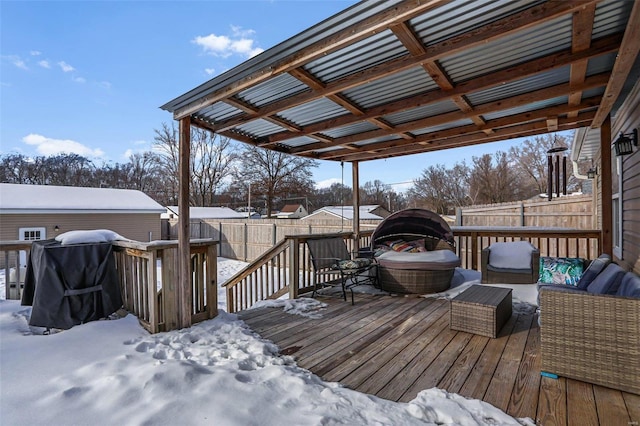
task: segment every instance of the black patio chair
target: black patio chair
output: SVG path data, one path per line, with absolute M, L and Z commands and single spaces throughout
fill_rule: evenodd
M 347 301 L 346 290 L 350 290 L 352 305 L 354 304 L 353 286 L 366 284 L 377 285 L 377 265 L 374 258 L 353 258 L 349 252 L 345 240 L 341 237 L 327 237 L 329 238 L 312 239 L 306 240 L 314 270 L 314 284 L 313 297 L 319 289 L 329 286 L 335 287 L 340 286 L 342 290 L 344 300 Z

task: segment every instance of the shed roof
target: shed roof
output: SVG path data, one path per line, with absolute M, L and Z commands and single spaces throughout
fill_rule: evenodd
M 326 206 L 319 209 L 313 213 L 301 219 L 312 219 L 316 216 L 325 213 L 346 220 L 353 220 L 354 212 L 353 206 Z M 370 213 L 380 206 L 376 205 L 361 205 L 359 208 L 359 216 L 360 220 L 382 220 L 382 217 L 372 213 Z
M 239 212 L 227 207 L 189 207 L 189 215 L 191 219 L 233 219 L 246 218 L 248 214 Z M 179 211 L 178 206 L 169 206 L 168 209 L 177 216 Z
M 311 158 L 340 161 L 363 161 L 431 151 L 590 126 L 596 128 L 618 107 L 628 87 L 625 83 L 638 77 L 637 55 L 640 48 L 640 2 L 621 0 L 518 0 L 506 1 L 484 0 L 364 0 L 161 106 L 177 119 L 190 117 L 191 124 L 243 142 Z
M 4 214 L 55 213 L 65 213 L 69 214 L 82 213 L 165 213 L 165 208 L 144 193 L 136 190 L 63 186 L 16 184 L 0 183 L 0 213 Z

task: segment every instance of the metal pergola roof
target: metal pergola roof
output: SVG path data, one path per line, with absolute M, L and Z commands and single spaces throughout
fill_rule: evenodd
M 245 143 L 311 158 L 340 161 L 364 161 L 477 144 L 583 127 L 598 128 L 615 108 L 629 78 L 638 78 L 636 60 L 640 43 L 640 7 L 637 1 L 623 0 L 586 1 L 503 0 L 374 0 L 360 2 L 161 106 L 179 119 L 189 116 L 192 124 Z

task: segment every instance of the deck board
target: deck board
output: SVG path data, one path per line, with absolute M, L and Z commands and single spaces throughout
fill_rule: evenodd
M 449 301 L 432 298 L 377 296 L 357 294 L 355 306 L 338 298 L 318 298 L 328 305 L 320 313 L 322 318 L 310 318 L 286 313 L 280 308 L 259 308 L 240 312 L 239 317 L 264 338 L 271 340 L 281 348 L 281 353 L 293 356 L 300 367 L 306 368 L 326 381 L 336 381 L 352 389 L 394 401 L 411 401 L 421 390 L 436 387 L 471 398 L 481 399 L 494 405 L 517 418 L 528 417 L 542 425 L 637 424 L 640 414 L 640 396 L 564 378 L 554 379 L 540 376 L 540 333 L 536 314 L 514 313 L 495 339 L 449 329 Z

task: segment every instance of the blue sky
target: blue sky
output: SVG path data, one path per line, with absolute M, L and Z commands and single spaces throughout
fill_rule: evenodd
M 132 152 L 150 150 L 155 130 L 172 120 L 172 115 L 159 109 L 161 105 L 238 64 L 250 57 L 279 43 L 355 3 L 347 0 L 303 1 L 76 1 L 10 1 L 0 0 L 0 154 L 53 155 L 62 152 L 72 152 L 91 158 L 98 166 L 104 162 L 126 162 Z M 487 153 L 506 150 L 514 143 L 507 141 L 419 155 L 360 163 L 360 183 L 379 179 L 400 192 L 414 179 L 429 165 L 442 164 L 450 167 L 457 162 Z M 324 161 L 314 172 L 314 180 L 321 184 L 343 179 L 340 163 Z M 351 186 L 351 168 L 345 164 L 344 183 Z

